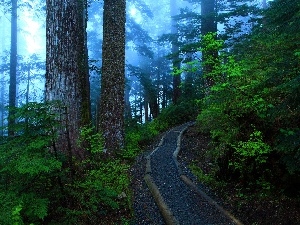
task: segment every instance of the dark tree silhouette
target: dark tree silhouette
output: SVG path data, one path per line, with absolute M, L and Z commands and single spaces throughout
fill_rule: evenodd
M 10 136 L 13 136 L 14 134 L 13 130 L 10 128 L 14 125 L 13 110 L 13 109 L 16 105 L 16 91 L 17 63 L 17 0 L 12 0 L 11 3 L 12 8 L 11 11 L 11 42 L 10 63 L 10 71 L 9 92 L 9 106 L 10 108 L 9 113 L 8 128 L 8 132 Z
M 217 32 L 216 11 L 216 0 L 202 0 L 201 5 L 201 14 L 202 18 L 201 23 L 201 35 L 205 35 L 211 32 L 211 33 L 215 33 Z M 205 81 L 205 85 L 207 90 L 212 86 L 214 82 L 212 77 L 207 76 L 213 69 L 211 64 L 207 65 L 203 65 L 203 73 L 206 77 Z M 213 59 L 217 57 L 219 52 L 215 51 L 210 51 L 212 52 L 206 53 L 207 54 L 202 53 L 202 61 L 204 61 L 209 58 Z

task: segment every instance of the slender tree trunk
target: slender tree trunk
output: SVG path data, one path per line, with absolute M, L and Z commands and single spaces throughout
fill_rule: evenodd
M 26 104 L 30 103 L 29 102 L 29 93 L 30 89 L 29 91 L 30 87 L 30 67 L 28 64 L 27 73 L 27 80 L 26 95 Z
M 137 107 L 137 94 L 135 94 L 134 97 L 135 98 L 134 103 L 134 118 L 136 119 L 138 114 L 136 113 L 138 112 Z
M 130 102 L 130 85 L 126 85 L 125 92 L 125 118 L 130 119 L 132 119 L 132 112 Z
M 149 105 L 148 107 L 149 103 L 147 94 L 144 94 L 144 114 L 145 112 L 144 117 L 145 122 L 148 122 L 149 120 Z
M 166 108 L 168 104 L 168 86 L 169 86 L 167 82 L 167 77 L 165 76 L 163 76 L 163 85 L 162 90 L 163 88 L 162 95 L 162 109 Z
M 90 124 L 91 117 L 90 106 L 90 91 L 87 59 L 86 36 L 86 22 L 87 16 L 86 11 L 87 5 L 86 1 L 78 0 L 71 1 L 67 0 L 47 0 L 46 43 L 46 48 L 47 52 L 46 59 L 46 101 L 59 100 L 63 106 L 59 111 L 60 115 L 61 127 L 57 144 L 56 149 L 67 154 L 71 153 L 78 158 L 84 158 L 85 154 L 84 149 L 78 148 L 77 141 L 81 127 Z
M 1 133 L 0 135 L 3 136 L 4 134 L 4 129 L 3 131 L 4 125 L 4 111 L 5 113 L 4 104 L 5 104 L 4 101 L 4 90 L 5 92 L 4 85 L 4 76 L 1 72 L 1 80 L 0 78 L 1 85 L 0 100 L 0 105 L 1 109 L 0 107 L 1 113 Z
M 201 14 L 202 18 L 201 23 L 201 35 L 205 35 L 210 32 L 215 33 L 217 32 L 216 13 L 216 0 L 202 0 L 201 7 Z M 213 86 L 214 82 L 212 77 L 206 77 L 205 80 L 205 87 L 207 95 L 209 93 L 209 89 Z M 210 55 L 206 55 L 202 53 L 202 61 L 204 61 L 208 58 L 212 57 L 214 58 L 218 57 L 218 52 L 216 51 L 212 51 L 214 52 L 207 53 Z M 207 66 L 203 66 L 203 72 L 204 76 L 205 76 L 211 72 L 213 68 L 209 65 Z
M 185 99 L 193 99 L 195 96 L 195 90 L 193 86 L 193 80 L 194 82 L 193 74 L 194 76 L 193 72 L 186 72 L 186 75 L 184 85 L 184 94 Z M 189 62 L 193 60 L 193 53 L 187 53 L 187 59 Z M 187 65 L 189 71 L 192 71 L 191 65 Z
M 106 150 L 109 155 L 113 156 L 116 152 L 124 147 L 124 118 L 125 102 L 124 98 L 125 86 L 125 31 L 126 9 L 126 0 L 104 0 L 103 33 L 102 60 L 101 96 L 100 106 L 100 122 L 99 126 L 103 134 Z
M 141 91 L 140 94 L 140 105 L 139 106 L 140 120 L 141 125 L 143 122 L 143 111 L 144 107 L 142 106 L 144 106 L 144 102 L 142 102 L 143 97 L 142 96 Z
M 264 10 L 265 9 L 267 8 L 267 4 L 266 0 L 262 0 L 262 4 Z
M 149 105 L 151 114 L 153 118 L 154 119 L 158 117 L 159 113 L 159 104 L 157 99 L 159 98 L 155 97 L 155 99 L 151 100 Z
M 16 89 L 17 83 L 16 85 L 17 69 L 17 0 L 12 0 L 11 3 L 12 3 L 11 20 L 11 42 L 10 63 L 10 71 L 9 92 L 9 106 L 10 108 L 9 112 L 8 127 L 8 132 L 9 136 L 13 136 L 14 134 L 14 130 L 13 132 L 12 126 L 14 126 L 15 122 L 13 115 L 14 114 L 12 109 L 16 106 Z
M 178 31 L 177 22 L 173 19 L 172 18 L 171 28 L 171 32 L 174 36 L 176 40 L 173 40 L 172 45 L 172 53 L 174 54 L 176 53 L 173 60 L 173 68 L 181 69 L 180 68 L 181 62 L 179 56 L 179 47 L 177 41 L 178 43 Z M 180 87 L 181 81 L 181 75 L 179 74 L 174 76 L 173 77 L 173 104 L 177 104 L 181 95 L 181 91 Z M 178 0 L 170 0 L 170 12 L 171 16 L 174 16 L 178 14 L 177 1 Z

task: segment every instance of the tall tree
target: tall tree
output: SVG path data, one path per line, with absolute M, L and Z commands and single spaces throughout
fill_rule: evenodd
M 80 128 L 81 127 L 90 123 L 90 93 L 88 71 L 87 54 L 86 39 L 87 5 L 86 1 L 78 0 L 74 1 L 62 0 L 47 0 L 46 37 L 46 48 L 47 52 L 46 57 L 46 101 L 59 100 L 62 104 L 64 108 L 59 111 L 62 128 L 59 132 L 59 137 L 56 148 L 61 151 L 69 153 L 69 156 L 75 155 L 77 157 L 84 158 L 84 153 L 83 149 L 79 149 L 76 142 L 79 136 Z
M 122 149 L 124 145 L 124 118 L 125 102 L 124 98 L 125 86 L 125 32 L 126 10 L 126 0 L 104 0 L 103 32 L 102 59 L 101 97 L 100 104 L 100 112 L 99 127 L 103 135 L 105 143 L 105 148 L 109 155 L 114 155 L 116 151 Z
M 263 9 L 266 9 L 267 7 L 267 1 L 266 0 L 262 0 L 262 5 Z
M 181 61 L 179 57 L 178 34 L 178 29 L 177 20 L 176 20 L 173 18 L 171 24 L 171 33 L 174 37 L 173 41 L 172 42 L 172 54 L 174 54 L 173 62 L 173 68 L 180 69 L 180 65 Z M 173 103 L 176 104 L 178 103 L 179 98 L 181 94 L 180 86 L 181 80 L 181 76 L 179 73 L 178 75 L 174 75 L 173 80 Z M 178 0 L 170 0 L 170 11 L 171 17 L 173 17 L 177 15 L 178 14 L 177 1 Z
M 216 11 L 216 0 L 202 0 L 201 5 L 201 14 L 202 18 L 201 23 L 201 35 L 205 35 L 211 32 L 211 33 L 215 33 L 217 32 Z M 209 88 L 213 85 L 213 78 L 210 76 L 208 76 L 211 72 L 213 69 L 213 63 L 208 63 L 210 64 L 203 65 L 203 73 L 205 77 L 205 85 L 208 92 Z M 202 61 L 206 61 L 210 62 L 215 60 L 214 59 L 218 56 L 218 52 L 216 51 L 210 51 L 212 52 L 207 52 L 205 55 L 202 51 Z
M 16 90 L 17 62 L 17 0 L 12 0 L 11 3 L 12 8 L 11 9 L 11 42 L 10 63 L 10 71 L 9 92 L 9 105 L 10 109 L 9 112 L 8 129 L 9 135 L 13 136 L 15 134 L 14 133 L 11 128 L 14 124 L 13 112 L 12 108 L 16 106 Z
M 216 14 L 216 0 L 202 0 L 201 5 L 201 13 L 202 17 L 201 28 L 201 34 L 204 35 L 208 33 L 209 32 L 215 32 L 217 31 Z
M 0 136 L 3 136 L 4 134 L 4 129 L 3 131 L 4 123 L 4 114 L 5 112 L 4 103 L 5 105 L 4 100 L 4 94 L 5 90 L 4 85 L 5 81 L 4 83 L 4 77 L 3 73 L 1 73 L 0 78 L 1 89 L 0 96 L 0 111 L 1 115 L 0 120 L 1 120 L 0 125 L 2 128 L 0 130 Z

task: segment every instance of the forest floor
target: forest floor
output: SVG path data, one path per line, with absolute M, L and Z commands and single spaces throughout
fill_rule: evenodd
M 243 193 L 235 188 L 239 183 L 238 179 L 234 182 L 228 183 L 223 182 L 222 185 L 204 184 L 214 191 L 217 196 L 221 198 L 225 209 L 229 211 L 246 225 L 265 225 L 270 224 L 293 225 L 300 224 L 300 201 L 283 195 L 262 196 L 258 193 L 252 192 L 250 196 Z M 204 173 L 209 174 L 210 171 L 213 164 L 213 159 L 209 158 L 206 153 L 211 139 L 206 135 L 199 132 L 196 127 L 191 127 L 184 133 L 181 145 L 181 151 L 179 155 L 179 161 L 191 165 L 198 165 Z

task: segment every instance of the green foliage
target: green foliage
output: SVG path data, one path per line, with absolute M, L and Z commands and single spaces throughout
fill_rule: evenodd
M 141 151 L 143 147 L 149 144 L 153 141 L 156 136 L 170 128 L 175 126 L 186 122 L 195 120 L 198 112 L 198 106 L 197 101 L 192 101 L 184 102 L 184 101 L 177 105 L 172 105 L 164 109 L 159 116 L 152 121 L 144 124 L 131 123 L 127 126 L 126 133 L 126 142 L 125 149 L 119 154 L 122 159 L 130 160 L 134 159 Z
M 108 159 L 105 154 L 104 150 L 103 139 L 101 133 L 97 133 L 93 127 L 83 127 L 80 132 L 81 135 L 78 141 L 79 146 L 84 147 L 88 152 L 89 156 L 81 162 L 77 162 L 76 167 L 78 172 L 79 172 L 73 183 L 70 183 L 66 188 L 66 192 L 76 207 L 69 208 L 61 208 L 62 212 L 67 215 L 64 219 L 64 224 L 85 224 L 89 223 L 96 224 L 100 222 L 99 213 L 106 214 L 112 211 L 120 209 L 120 207 L 130 208 L 130 197 L 131 199 L 129 188 L 130 182 L 128 174 L 129 165 L 124 163 L 119 159 Z M 123 194 L 126 196 L 121 197 L 119 196 Z
M 15 113 L 14 116 L 16 123 L 13 129 L 19 135 L 14 137 L 9 137 L 3 140 L 0 146 L 1 153 L 0 162 L 0 191 L 1 200 L 0 224 L 22 224 L 23 222 L 34 221 L 45 218 L 48 214 L 49 201 L 48 196 L 48 191 L 49 187 L 45 188 L 62 167 L 62 162 L 49 152 L 49 148 L 55 138 L 55 134 L 52 130 L 59 124 L 54 120 L 55 115 L 48 110 L 57 103 L 47 103 L 43 104 L 35 103 L 30 103 L 18 109 L 14 109 Z
M 125 138 L 125 148 L 121 153 L 122 158 L 127 159 L 134 159 L 141 151 L 140 143 L 142 139 L 142 133 L 135 129 L 133 129 L 129 131 L 127 130 Z
M 106 188 L 108 188 L 114 191 L 115 193 L 120 194 L 123 192 L 128 191 L 129 180 L 127 172 L 128 172 L 129 167 L 130 166 L 123 163 L 119 160 L 114 160 L 106 162 L 101 162 L 99 163 L 99 167 L 97 170 L 93 170 L 89 173 L 93 178 L 92 180 L 96 179 L 99 182 Z
M 43 220 L 53 224 L 100 224 L 101 215 L 121 208 L 130 208 L 130 198 L 128 170 L 129 166 L 118 159 L 108 160 L 103 151 L 103 144 L 102 135 L 95 132 L 93 127 L 83 127 L 78 142 L 79 147 L 85 148 L 87 152 L 85 160 L 72 159 L 72 163 L 66 160 L 67 156 L 60 152 L 56 152 L 53 147 L 57 135 L 55 129 L 60 126 L 53 111 L 59 107 L 59 103 L 30 103 L 20 108 L 15 108 L 14 118 L 16 122 L 14 129 L 17 136 L 2 138 L 0 145 L 1 154 L 0 161 L 0 224 L 7 225 L 16 224 L 43 224 Z
M 299 104 L 300 98 L 299 53 L 299 33 L 295 25 L 300 23 L 299 13 L 300 3 L 293 1 L 276 0 L 271 2 L 271 6 L 265 13 L 262 24 L 258 24 L 250 35 L 233 50 L 234 54 L 224 52 L 222 42 L 215 39 L 217 35 L 211 34 L 202 38 L 201 49 L 204 55 L 216 50 L 219 54 L 211 58 L 206 58 L 202 65 L 211 67 L 204 76 L 213 80 L 213 85 L 210 89 L 207 96 L 201 101 L 201 112 L 197 118 L 198 125 L 204 132 L 210 132 L 213 139 L 213 145 L 209 154 L 216 156 L 220 171 L 224 177 L 240 178 L 242 182 L 258 186 L 267 192 L 274 184 L 286 188 L 281 180 L 277 178 L 283 174 L 287 177 L 299 174 L 300 151 L 299 144 L 299 125 L 300 111 Z
M 213 176 L 209 174 L 205 174 L 201 168 L 197 165 L 195 164 L 191 164 L 189 167 L 194 175 L 197 176 L 198 180 L 204 184 L 206 185 L 217 186 L 219 185 L 216 181 Z
M 159 116 L 155 121 L 154 119 L 154 123 L 157 129 L 160 131 L 166 130 L 168 128 L 191 121 L 195 120 L 199 111 L 199 106 L 197 101 L 195 100 L 192 100 L 188 101 L 183 101 L 176 105 L 172 105 L 162 110 L 161 114 Z
M 87 171 L 83 178 L 77 179 L 71 184 L 67 185 L 65 188 L 65 198 L 67 198 L 71 201 L 72 205 L 67 207 L 61 207 L 58 212 L 65 215 L 63 219 L 58 222 L 68 224 L 95 224 L 99 222 L 98 213 L 106 214 L 108 212 L 119 208 L 119 205 L 117 201 L 117 193 L 111 183 L 104 183 L 105 181 L 104 177 L 106 176 L 110 177 L 110 175 L 116 184 L 119 180 L 117 176 L 106 173 L 108 172 L 101 173 L 104 169 L 104 165 L 100 165 L 103 167 L 99 169 L 92 169 Z M 82 164 L 83 168 L 87 165 Z
M 104 148 L 104 142 L 103 137 L 100 132 L 95 132 L 95 128 L 91 126 L 84 126 L 86 127 L 82 127 L 80 131 L 80 136 L 78 141 L 78 145 L 82 147 L 85 147 L 85 150 L 89 151 L 91 154 L 95 154 L 102 153 Z
M 22 206 L 20 203 L 19 205 L 15 207 L 15 208 L 12 212 L 12 220 L 14 225 L 18 225 L 22 222 L 20 212 L 22 210 Z
M 232 147 L 235 149 L 233 158 L 229 164 L 229 166 L 233 166 L 235 170 L 239 170 L 243 176 L 255 173 L 253 172 L 261 171 L 263 166 L 266 164 L 271 151 L 271 147 L 267 144 L 263 142 L 262 132 L 255 130 L 250 136 L 249 140 L 245 141 L 239 141 L 236 145 Z
M 300 128 L 294 128 L 293 130 L 291 129 L 285 130 L 287 129 L 280 129 L 280 134 L 278 135 L 278 139 L 277 144 L 278 144 L 275 149 L 279 151 L 279 152 L 283 154 L 282 161 L 286 166 L 287 169 L 289 173 L 293 175 L 297 173 L 299 173 L 300 169 L 299 167 L 300 161 L 300 152 L 299 148 L 300 144 Z
M 166 129 L 165 124 L 166 123 L 159 123 L 156 118 L 153 121 L 142 124 L 132 123 L 127 127 L 126 132 L 126 137 L 125 139 L 126 143 L 125 148 L 121 153 L 120 151 L 120 156 L 122 159 L 133 160 L 140 153 L 144 146 L 150 144 L 153 140 L 158 134 Z

